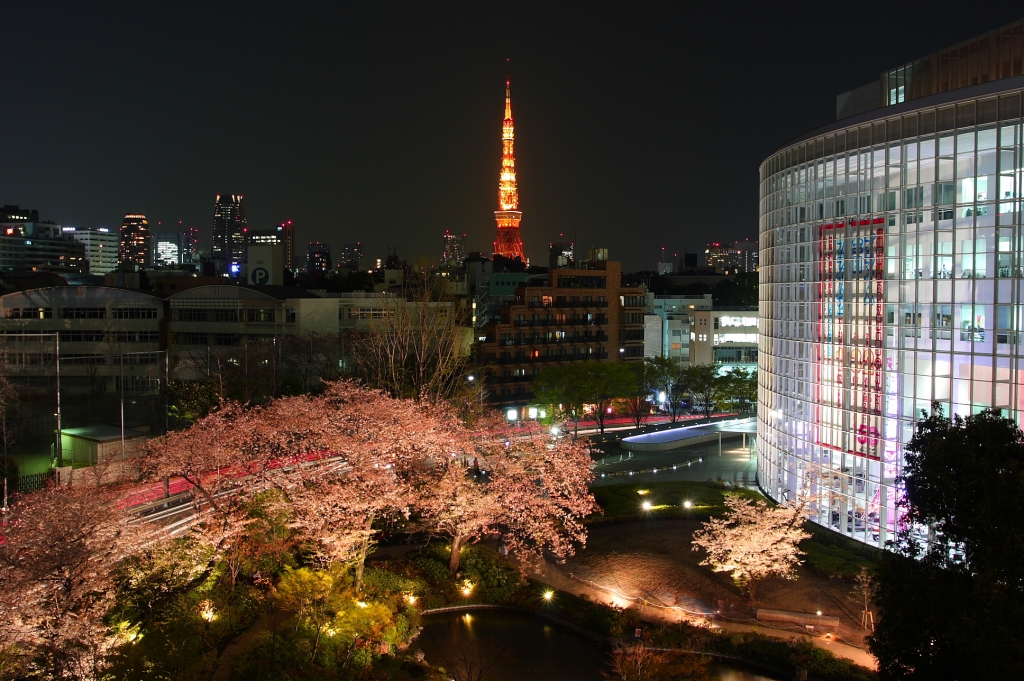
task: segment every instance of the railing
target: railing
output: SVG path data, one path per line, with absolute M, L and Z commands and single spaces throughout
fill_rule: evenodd
M 566 320 L 562 321 L 554 320 L 515 320 L 512 324 L 516 327 L 547 326 L 599 326 L 608 324 L 608 319 L 595 319 L 593 320 Z
M 558 301 L 550 303 L 536 302 L 531 302 L 526 305 L 531 308 L 589 308 L 593 307 L 598 308 L 604 308 L 608 307 L 608 301 L 592 301 L 588 302 L 584 301 Z
M 506 346 L 551 345 L 578 344 L 584 344 L 608 342 L 608 337 L 605 333 L 598 337 L 569 337 L 557 339 L 507 339 L 499 341 L 499 345 Z
M 43 489 L 54 476 L 53 468 L 44 472 L 17 476 L 14 481 L 14 489 L 10 491 L 15 491 L 22 493 L 37 491 Z
M 542 363 L 554 363 L 572 361 L 577 361 L 607 359 L 609 354 L 605 353 L 582 355 L 545 356 L 533 357 L 503 358 L 498 358 L 491 361 L 497 364 L 519 364 Z

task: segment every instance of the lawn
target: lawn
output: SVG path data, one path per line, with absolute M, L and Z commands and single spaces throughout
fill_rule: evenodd
M 733 494 L 757 501 L 766 499 L 755 490 L 725 488 L 720 482 L 667 481 L 654 483 L 631 483 L 593 488 L 593 493 L 604 513 L 591 515 L 587 520 L 588 525 L 661 519 L 705 520 L 725 512 L 724 499 L 726 494 Z M 808 569 L 823 577 L 851 580 L 864 568 L 873 568 L 880 551 L 808 522 L 807 528 L 814 536 L 799 545 L 806 552 L 805 564 Z M 683 506 L 686 501 L 691 503 L 690 509 Z
M 627 483 L 594 488 L 592 492 L 604 513 L 590 516 L 587 520 L 588 524 L 644 520 L 654 518 L 706 519 L 711 516 L 720 514 L 725 511 L 724 499 L 726 494 L 732 494 L 755 500 L 763 500 L 764 496 L 753 490 L 728 488 L 717 482 L 667 481 L 655 483 Z M 685 501 L 690 501 L 690 508 L 685 507 Z M 649 505 L 649 509 L 645 509 L 645 503 Z

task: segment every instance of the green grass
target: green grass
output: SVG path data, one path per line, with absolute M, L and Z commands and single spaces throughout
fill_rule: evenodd
M 765 500 L 759 492 L 753 490 L 725 488 L 721 483 L 710 482 L 668 481 L 653 483 L 633 483 L 596 487 L 592 491 L 604 513 L 591 515 L 586 522 L 592 525 L 604 523 L 640 521 L 656 518 L 668 518 L 704 520 L 725 512 L 724 498 L 726 494 L 735 494 L 754 500 Z M 806 552 L 805 563 L 808 569 L 821 576 L 830 578 L 853 579 L 864 567 L 873 569 L 877 561 L 878 550 L 808 522 L 805 527 L 813 536 L 799 546 Z M 682 506 L 687 499 L 692 505 L 689 511 Z M 651 510 L 644 510 L 642 505 L 646 501 L 651 504 Z
M 719 483 L 709 482 L 669 481 L 653 483 L 627 483 L 593 488 L 592 492 L 604 513 L 591 516 L 586 521 L 591 524 L 639 520 L 655 517 L 662 518 L 690 518 L 703 520 L 725 511 L 724 499 L 726 493 L 739 495 L 754 500 L 764 500 L 763 496 L 754 490 L 730 489 Z M 643 510 L 644 501 L 651 503 L 651 510 Z M 691 509 L 684 509 L 683 501 L 691 501 Z
M 806 567 L 820 576 L 832 578 L 853 579 L 859 574 L 862 568 L 874 569 L 883 551 L 811 523 L 806 523 L 805 528 L 812 534 L 812 538 L 801 543 L 800 548 L 806 553 L 805 560 Z

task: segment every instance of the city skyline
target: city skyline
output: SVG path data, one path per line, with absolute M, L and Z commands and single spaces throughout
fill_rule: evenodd
M 198 225 L 209 247 L 209 199 L 225 189 L 246 195 L 251 226 L 264 229 L 294 219 L 301 241 L 361 242 L 367 255 L 397 247 L 404 257 L 436 256 L 436 238 L 446 230 L 467 234 L 467 250 L 489 252 L 494 233 L 495 109 L 508 56 L 516 72 L 520 162 L 519 194 L 529 211 L 521 233 L 532 263 L 547 261 L 546 247 L 560 233 L 573 234 L 579 251 L 602 246 L 628 270 L 653 267 L 660 246 L 676 252 L 695 250 L 712 237 L 723 242 L 753 235 L 757 219 L 757 164 L 787 139 L 834 120 L 835 96 L 938 44 L 951 44 L 1014 18 L 1012 9 L 948 22 L 949 4 L 922 18 L 911 6 L 885 9 L 893 25 L 911 17 L 920 30 L 894 41 L 881 33 L 858 36 L 858 57 L 827 50 L 809 60 L 805 47 L 776 39 L 844 21 L 841 9 L 796 5 L 774 10 L 756 7 L 729 19 L 728 39 L 723 40 L 725 15 L 668 10 L 575 13 L 570 9 L 370 9 L 274 14 L 259 6 L 232 14 L 217 8 L 169 12 L 127 5 L 125 11 L 90 12 L 75 6 L 57 14 L 30 5 L 8 9 L 8 22 L 21 28 L 10 37 L 10 89 L 40 106 L 10 107 L 0 113 L 5 157 L 20 160 L 0 171 L 3 202 L 32 206 L 62 225 L 117 228 L 125 212 L 139 209 L 155 223 Z M 227 22 L 264 48 L 230 51 L 213 33 Z M 120 57 L 121 35 L 148 34 L 130 61 Z M 42 34 L 55 49 L 44 59 L 30 42 Z M 835 84 L 808 97 L 808 83 Z M 704 61 L 721 65 L 699 73 L 693 66 Z M 758 59 L 740 59 L 740 46 Z M 114 107 L 127 96 L 137 105 Z

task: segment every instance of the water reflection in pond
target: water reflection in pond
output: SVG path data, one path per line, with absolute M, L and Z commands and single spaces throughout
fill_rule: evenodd
M 430 664 L 444 666 L 454 678 L 490 678 L 500 681 L 565 681 L 599 681 L 605 678 L 601 673 L 608 670 L 608 653 L 583 635 L 524 613 L 507 610 L 476 610 L 434 614 L 423 617 L 423 631 L 414 647 L 422 647 Z M 768 677 L 715 663 L 713 669 L 722 681 L 774 681 Z M 465 674 L 474 669 L 478 674 Z
M 605 651 L 584 637 L 569 630 L 523 613 L 504 610 L 476 610 L 462 613 L 442 613 L 423 617 L 423 630 L 417 643 L 425 652 L 427 661 L 453 671 L 457 668 L 490 666 L 482 676 L 504 681 L 527 679 L 538 681 L 555 681 L 569 679 L 601 681 L 607 658 Z

